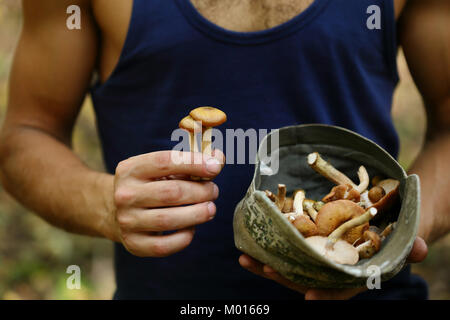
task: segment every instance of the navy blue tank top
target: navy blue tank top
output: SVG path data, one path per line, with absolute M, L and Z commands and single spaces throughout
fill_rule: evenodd
M 172 149 L 176 143 L 169 138 L 180 120 L 194 107 L 205 105 L 217 106 L 227 113 L 229 119 L 220 129 L 275 129 L 283 126 L 306 123 L 324 123 L 346 127 L 375 141 L 396 157 L 398 150 L 398 139 L 391 117 L 391 99 L 397 83 L 395 21 L 392 0 L 317 0 L 304 11 L 289 21 L 271 29 L 249 33 L 233 32 L 217 26 L 200 15 L 188 0 L 135 0 L 127 38 L 117 66 L 108 80 L 92 87 L 92 95 L 107 171 L 113 173 L 118 162 L 131 156 L 155 151 Z M 166 258 L 140 258 L 129 254 L 121 244 L 115 244 L 116 298 L 183 299 L 297 299 L 303 296 L 272 282 L 254 275 L 239 266 L 238 259 L 240 253 L 234 246 L 232 224 L 234 207 L 245 194 L 252 177 L 254 167 L 249 164 L 227 165 L 216 181 L 220 189 L 216 219 L 198 227 L 193 242 L 185 250 Z M 357 297 L 408 298 L 425 298 L 427 293 L 424 281 L 411 275 L 407 268 L 394 279 L 383 284 L 384 289 L 367 292 Z M 368 18 L 367 7 L 377 5 L 381 10 L 381 29 L 370 29 L 365 25 Z

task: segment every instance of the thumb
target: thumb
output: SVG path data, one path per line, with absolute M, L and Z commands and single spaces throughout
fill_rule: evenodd
M 410 254 L 407 259 L 408 264 L 409 263 L 415 263 L 422 262 L 426 257 L 428 253 L 428 248 L 426 242 L 420 237 L 416 237 L 412 248 Z

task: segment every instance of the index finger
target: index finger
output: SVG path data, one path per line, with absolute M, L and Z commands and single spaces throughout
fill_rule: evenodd
M 207 178 L 212 178 L 219 174 L 223 167 L 221 162 L 220 155 L 213 157 L 205 155 L 201 153 L 174 151 L 161 151 L 144 154 L 132 157 L 122 162 L 118 166 L 128 167 L 130 175 L 138 178 L 145 179 L 159 178 L 171 175 L 189 175 Z

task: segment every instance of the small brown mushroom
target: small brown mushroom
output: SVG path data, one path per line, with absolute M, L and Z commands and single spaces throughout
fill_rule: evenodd
M 196 121 L 190 116 L 185 116 L 179 123 L 179 127 L 189 132 L 189 141 L 190 151 L 193 152 L 198 152 L 199 150 L 198 145 L 195 138 L 196 134 L 202 132 L 202 128 L 200 123 Z
M 307 156 L 307 160 L 310 167 L 323 176 L 337 185 L 350 185 L 361 194 L 363 192 L 366 190 L 369 184 L 369 177 L 367 171 L 364 166 L 360 166 L 358 170 L 358 175 L 360 182 L 358 186 L 350 179 L 344 174 L 335 168 L 328 162 L 321 158 L 320 154 L 318 152 L 314 152 Z
M 303 203 L 305 196 L 304 190 L 300 189 L 294 192 L 294 197 L 292 205 L 293 212 L 287 213 L 284 214 L 286 218 L 290 220 L 298 231 L 305 237 L 309 237 L 317 234 L 317 227 L 314 222 L 310 218 L 310 217 L 304 214 L 303 209 Z
M 323 236 L 328 236 L 341 225 L 347 221 L 364 214 L 365 210 L 354 202 L 347 200 L 339 200 L 327 203 L 320 209 L 320 210 L 315 221 L 318 229 L 318 235 Z M 369 223 L 364 223 L 366 224 L 359 225 L 347 231 L 341 238 L 351 244 L 353 244 L 361 238 L 365 230 L 369 229 Z
M 377 210 L 374 208 L 370 208 L 363 214 L 354 218 L 346 222 L 341 225 L 331 233 L 328 237 L 328 244 L 331 248 L 339 239 L 342 239 L 343 235 L 354 228 L 359 226 L 368 224 L 369 221 L 377 214 Z
M 323 198 L 322 201 L 326 203 L 329 202 L 343 199 L 358 202 L 360 201 L 360 193 L 350 185 L 340 185 L 333 187 L 330 193 Z
M 202 133 L 202 127 L 200 123 L 196 121 L 190 116 L 185 116 L 179 123 L 179 127 L 189 132 L 189 143 L 190 151 L 193 152 L 199 152 L 199 150 L 196 137 L 198 133 Z M 191 176 L 191 180 L 197 181 L 201 180 L 201 177 Z
M 380 250 L 381 244 L 381 240 L 380 236 L 376 233 L 371 231 L 366 231 L 363 235 L 364 242 L 355 248 L 358 250 L 358 251 L 360 259 L 366 259 L 371 257 Z
M 212 128 L 220 125 L 226 122 L 227 118 L 226 114 L 222 111 L 213 107 L 206 106 L 200 107 L 194 109 L 190 112 L 190 116 L 195 120 L 200 122 L 204 128 L 202 135 L 202 152 L 207 155 L 212 156 L 212 149 L 211 145 L 212 141 Z
M 292 221 L 293 224 L 296 228 L 305 238 L 317 235 L 317 227 L 315 223 L 305 214 L 301 214 L 299 215 L 295 215 L 294 217 L 294 221 Z
M 368 192 L 368 197 L 372 203 L 376 203 L 377 202 L 386 194 L 383 188 L 379 186 L 374 186 L 376 187 L 372 187 Z
M 399 187 L 400 183 L 398 180 L 390 179 L 386 179 L 381 181 L 380 181 L 377 186 L 383 188 L 385 195 L 378 201 L 371 206 L 372 207 L 376 208 L 379 212 L 383 212 L 386 211 L 390 209 L 397 199 L 399 192 Z
M 325 257 L 337 263 L 342 264 L 353 265 L 357 263 L 359 259 L 359 254 L 355 247 L 345 241 L 341 240 L 337 241 L 332 248 L 327 247 L 327 238 L 322 236 L 314 236 L 306 238 L 306 241 L 316 252 Z

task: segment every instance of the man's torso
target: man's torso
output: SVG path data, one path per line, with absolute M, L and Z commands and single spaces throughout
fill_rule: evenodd
M 275 27 L 288 21 L 308 8 L 315 0 L 280 0 L 276 1 L 268 0 L 190 0 L 196 9 L 208 20 L 217 25 L 229 30 L 241 32 L 255 32 Z M 109 77 L 118 61 L 125 42 L 131 17 L 133 4 L 133 0 L 92 0 L 92 6 L 94 19 L 100 30 L 101 36 L 98 69 L 102 83 Z M 395 16 L 398 18 L 407 0 L 394 0 Z

